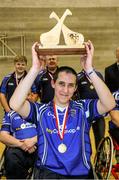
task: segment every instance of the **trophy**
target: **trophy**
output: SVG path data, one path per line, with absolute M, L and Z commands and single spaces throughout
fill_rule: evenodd
M 64 21 L 68 15 L 72 15 L 72 12 L 68 9 L 66 9 L 64 13 L 60 19 L 55 12 L 52 12 L 49 17 L 50 18 L 54 18 L 57 20 L 57 24 L 48 32 L 44 33 L 40 35 L 40 45 L 38 46 L 36 46 L 36 51 L 41 55 L 66 55 L 81 54 L 85 54 L 86 52 L 85 47 L 83 43 L 84 43 L 84 37 L 81 33 L 75 32 L 71 30 L 65 25 L 64 26 Z M 60 38 L 61 32 L 63 33 L 64 41 L 64 45 L 60 45 Z

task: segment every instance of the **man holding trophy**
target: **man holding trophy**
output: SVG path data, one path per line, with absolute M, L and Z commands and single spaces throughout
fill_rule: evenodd
M 38 154 L 35 171 L 35 178 L 40 179 L 70 179 L 74 178 L 83 179 L 92 179 L 93 177 L 90 158 L 91 156 L 91 146 L 90 141 L 89 132 L 91 125 L 91 120 L 111 110 L 115 106 L 115 102 L 113 97 L 109 90 L 105 84 L 97 75 L 93 69 L 92 60 L 94 51 L 93 44 L 89 41 L 83 45 L 85 45 L 86 54 L 81 56 L 81 61 L 82 67 L 85 71 L 91 80 L 95 88 L 98 95 L 99 99 L 94 100 L 72 101 L 71 99 L 76 89 L 77 85 L 77 74 L 72 68 L 65 66 L 58 69 L 54 78 L 52 81 L 52 85 L 55 93 L 53 101 L 47 104 L 35 103 L 30 102 L 26 100 L 27 95 L 35 79 L 39 72 L 43 70 L 44 66 L 44 61 L 40 60 L 38 55 L 35 49 L 37 42 L 32 47 L 32 66 L 30 70 L 25 78 L 19 85 L 15 91 L 10 101 L 10 106 L 23 117 L 30 122 L 36 123 L 37 127 L 38 135 Z
M 11 108 L 24 117 L 26 121 L 30 122 L 35 123 L 37 127 L 38 139 L 38 150 L 37 159 L 34 171 L 34 178 L 37 179 L 94 179 L 90 157 L 91 159 L 91 153 L 92 153 L 89 133 L 92 121 L 95 117 L 99 117 L 103 114 L 111 110 L 115 105 L 115 101 L 112 95 L 107 87 L 103 81 L 98 77 L 93 68 L 93 63 L 92 63 L 94 51 L 93 45 L 91 41 L 84 43 L 85 54 L 82 54 L 80 62 L 87 75 L 90 79 L 98 95 L 99 99 L 82 100 L 76 101 L 71 100 L 73 95 L 76 90 L 77 86 L 77 74 L 73 68 L 67 66 L 63 66 L 57 69 L 54 77 L 51 81 L 51 84 L 54 89 L 54 99 L 47 104 L 41 103 L 37 103 L 29 102 L 26 98 L 29 91 L 33 83 L 40 71 L 44 70 L 45 62 L 39 57 L 45 53 L 51 55 L 51 54 L 64 53 L 71 53 L 70 50 L 74 53 L 76 52 L 76 48 L 78 49 L 77 53 L 81 55 L 79 46 L 77 40 L 73 36 L 75 43 L 70 46 L 67 42 L 66 48 L 59 46 L 55 40 L 56 33 L 53 30 L 53 36 L 51 31 L 50 34 L 47 33 L 41 36 L 41 45 L 35 43 L 32 47 L 32 66 L 26 76 L 23 80 L 18 86 L 13 95 L 10 101 Z M 58 20 L 57 27 L 61 31 L 64 27 L 63 22 L 66 16 L 69 12 L 67 9 L 66 11 L 60 20 Z M 36 53 L 36 46 L 40 48 Z

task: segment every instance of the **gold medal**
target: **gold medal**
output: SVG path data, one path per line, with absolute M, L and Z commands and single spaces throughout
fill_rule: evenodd
M 93 85 L 90 85 L 90 89 L 94 89 Z
M 58 147 L 58 151 L 61 153 L 65 153 L 67 149 L 67 146 L 65 144 L 61 143 Z

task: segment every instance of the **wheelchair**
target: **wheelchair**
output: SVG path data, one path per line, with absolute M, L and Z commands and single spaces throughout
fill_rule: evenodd
M 106 136 L 108 137 L 104 137 L 99 144 L 98 149 L 97 147 L 97 152 L 94 159 L 94 170 L 97 177 L 97 179 L 110 179 L 110 176 L 114 176 L 112 177 L 117 180 L 117 179 L 119 180 L 119 164 L 116 162 L 115 155 L 118 151 L 119 153 L 119 144 L 116 143 L 115 140 L 112 139 L 111 136 Z
M 6 152 L 7 146 L 4 150 L 0 159 L 0 179 L 5 179 L 6 175 L 4 164 L 5 154 L 5 150 Z M 32 166 L 30 169 L 29 167 L 27 178 L 26 179 L 34 180 L 33 179 L 33 169 L 34 169 Z

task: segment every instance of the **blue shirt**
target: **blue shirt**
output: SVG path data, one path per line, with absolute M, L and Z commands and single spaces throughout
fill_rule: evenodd
M 30 138 L 35 136 L 37 135 L 36 126 L 35 124 L 30 123 L 26 121 L 19 115 L 16 112 L 12 111 L 9 113 L 5 113 L 5 115 L 3 119 L 1 130 L 2 131 L 6 131 L 8 132 L 16 138 L 21 140 L 24 139 Z
M 100 116 L 98 112 L 97 111 L 97 100 L 81 100 L 79 101 L 70 101 L 69 107 L 68 110 L 68 115 L 66 123 L 63 140 L 61 140 L 59 136 L 58 131 L 56 124 L 56 118 L 54 114 L 53 102 L 49 102 L 48 104 L 31 103 L 31 108 L 29 116 L 27 118 L 28 121 L 32 122 L 37 124 L 38 136 L 38 156 L 37 165 L 38 167 L 42 167 L 42 166 L 55 172 L 60 174 L 67 175 L 77 176 L 78 175 L 87 175 L 89 172 L 91 167 L 91 163 L 90 159 L 92 151 L 91 149 L 91 145 L 90 141 L 89 132 L 91 126 L 92 118 Z M 60 153 L 58 150 L 59 145 L 63 143 L 67 148 L 67 149 L 64 153 Z
M 9 101 L 15 90 L 17 86 L 15 72 L 14 72 L 10 74 L 9 74 L 3 78 L 0 88 L 0 92 L 4 94 L 5 94 L 6 97 L 9 104 Z M 31 91 L 34 93 L 36 93 L 36 87 L 34 82 L 31 88 Z M 24 72 L 26 73 L 22 76 L 24 77 L 21 77 L 18 81 L 19 84 L 20 80 L 26 76 L 27 72 Z
M 52 73 L 47 70 L 49 69 L 44 69 L 46 70 L 41 71 L 36 78 L 34 82 L 35 83 L 36 91 L 39 95 L 40 99 L 40 102 L 44 103 L 48 103 L 49 101 L 53 100 L 54 96 L 54 88 L 52 88 L 51 83 L 51 81 L 54 77 L 55 73 Z
M 77 93 L 77 97 L 78 101 L 80 99 L 97 99 L 98 97 L 97 93 L 94 87 L 93 86 L 93 85 L 89 80 L 84 70 L 83 70 L 79 73 L 78 73 L 77 77 L 78 81 L 78 85 L 76 93 Z M 101 73 L 96 71 L 95 71 L 98 76 L 103 80 L 103 77 Z

